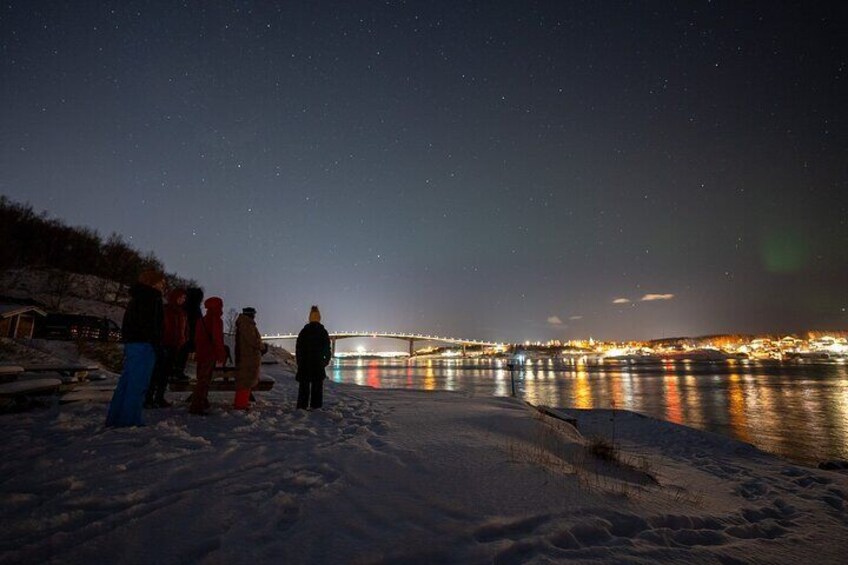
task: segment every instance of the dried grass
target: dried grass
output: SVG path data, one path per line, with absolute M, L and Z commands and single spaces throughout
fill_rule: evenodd
M 666 496 L 679 503 L 699 505 L 703 502 L 703 494 L 677 485 L 663 486 L 657 477 L 654 465 L 646 457 L 622 452 L 619 446 L 606 438 L 594 437 L 575 444 L 573 426 L 563 421 L 549 416 L 534 410 L 535 433 L 530 441 L 510 441 L 506 447 L 510 462 L 535 465 L 558 477 L 575 477 L 580 487 L 590 492 L 598 492 L 613 496 L 636 499 L 648 494 L 652 496 Z M 633 480 L 618 478 L 607 472 L 601 472 L 605 465 L 630 476 Z

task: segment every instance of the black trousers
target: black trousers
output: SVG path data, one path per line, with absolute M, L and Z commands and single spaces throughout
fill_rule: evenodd
M 314 409 L 323 407 L 323 379 L 299 382 L 297 405 L 297 409 L 304 409 L 308 406 Z
M 150 403 L 156 400 L 163 400 L 168 384 L 168 380 L 173 368 L 174 358 L 174 354 L 172 350 L 162 347 L 156 347 L 156 361 L 146 393 L 146 402 Z
M 176 352 L 173 369 L 173 374 L 176 376 L 185 374 L 185 370 L 189 354 L 193 352 L 195 348 L 193 342 L 187 342 Z

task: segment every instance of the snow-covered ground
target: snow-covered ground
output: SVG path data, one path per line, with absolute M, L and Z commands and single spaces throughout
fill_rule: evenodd
M 624 412 L 594 411 L 557 411 L 577 418 L 579 431 L 516 400 L 445 393 L 375 390 L 327 383 L 325 410 L 313 412 L 295 411 L 296 382 L 280 365 L 265 368 L 278 382 L 247 414 L 230 410 L 231 394 L 212 395 L 216 413 L 207 417 L 190 417 L 183 406 L 147 412 L 148 426 L 135 429 L 104 429 L 105 403 L 80 402 L 0 416 L 4 438 L 0 446 L 0 563 L 199 563 L 545 562 L 572 559 L 585 562 L 790 563 L 841 563 L 848 554 L 848 478 L 843 474 L 796 466 L 726 438 Z M 599 459 L 587 449 L 594 437 L 611 438 L 613 425 L 620 450 L 613 463 Z

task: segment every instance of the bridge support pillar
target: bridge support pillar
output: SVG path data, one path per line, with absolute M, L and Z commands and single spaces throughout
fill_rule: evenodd
M 409 355 L 410 357 L 414 356 L 414 341 L 413 339 L 409 339 Z
M 330 340 L 331 346 L 331 358 L 334 357 L 336 344 L 336 338 L 332 338 L 331 336 Z

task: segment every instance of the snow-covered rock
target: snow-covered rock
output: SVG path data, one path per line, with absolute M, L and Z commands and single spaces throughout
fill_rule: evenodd
M 84 275 L 53 269 L 38 269 L 28 268 L 10 270 L 0 273 L 0 295 L 21 299 L 31 299 L 39 302 L 49 309 L 65 313 L 89 315 L 99 317 L 106 317 L 120 324 L 127 299 L 126 288 L 113 281 L 90 275 Z

